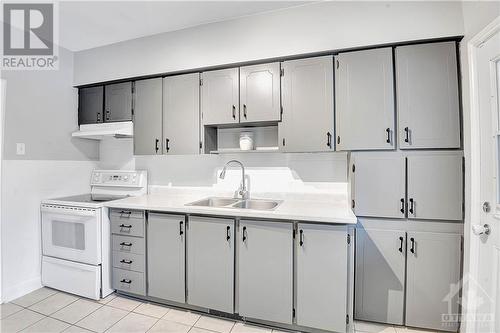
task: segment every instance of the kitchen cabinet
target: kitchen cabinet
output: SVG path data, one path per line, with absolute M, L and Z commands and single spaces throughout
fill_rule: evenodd
M 395 114 L 392 47 L 352 52 L 340 53 L 335 59 L 336 68 L 335 75 L 336 130 L 337 140 L 337 150 L 391 150 L 395 148 L 394 136 L 395 124 Z
M 298 223 L 298 237 L 296 241 L 297 245 L 296 250 L 296 296 L 297 300 L 296 313 L 297 324 L 318 329 L 340 332 L 346 332 L 347 298 L 348 275 L 345 270 L 340 270 L 339 267 L 347 267 L 348 253 L 348 236 L 347 226 L 322 225 Z
M 155 213 L 149 213 L 147 225 L 147 245 L 148 253 L 147 257 L 148 285 L 148 295 L 157 298 L 181 303 L 185 303 L 185 216 Z
M 404 325 L 405 279 L 406 237 L 406 232 L 402 230 L 391 230 L 356 228 L 356 247 L 355 300 L 355 319 L 400 325 Z M 436 275 L 426 272 L 431 276 Z
M 360 216 L 388 217 L 397 218 L 405 218 L 405 181 L 405 159 L 403 154 L 398 152 L 367 152 L 365 153 L 353 153 L 351 156 L 351 166 L 350 164 L 352 205 L 355 215 Z
M 168 155 L 175 154 L 198 154 L 200 151 L 200 123 L 199 90 L 200 90 L 198 73 L 181 75 L 167 77 L 163 79 L 163 96 L 164 100 L 163 107 L 163 153 Z
M 239 316 L 288 324 L 292 324 L 293 266 L 293 223 L 245 220 L 241 220 L 238 235 L 238 251 L 239 255 L 238 266 L 238 272 Z
M 396 47 L 395 51 L 398 119 L 399 137 L 399 145 L 401 149 L 431 148 L 460 148 L 460 115 L 456 41 L 440 43 L 421 44 Z
M 283 72 L 282 81 L 282 99 L 283 109 L 282 120 L 279 124 L 279 143 L 283 152 L 317 152 L 334 150 L 334 140 L 333 61 L 333 56 L 318 57 L 288 61 L 282 63 Z
M 105 113 L 104 118 L 106 122 L 132 121 L 132 92 L 133 82 L 125 82 L 123 83 L 111 84 L 105 86 Z
M 230 219 L 189 216 L 187 232 L 187 262 L 188 296 L 187 301 L 189 304 L 220 311 L 228 313 L 233 313 L 234 309 L 234 263 L 235 221 Z
M 430 219 L 457 220 L 459 221 L 463 219 L 463 185 L 462 152 L 432 152 L 423 154 L 408 155 L 407 160 L 408 194 L 408 218 L 415 219 Z
M 461 235 L 448 233 L 420 232 L 408 232 L 407 279 L 406 314 L 406 325 L 444 331 L 458 331 L 458 325 L 457 321 L 443 322 L 442 315 L 451 313 L 455 319 L 458 317 L 459 291 L 461 247 Z
M 240 67 L 240 99 L 241 103 L 240 114 L 240 122 L 245 123 L 269 121 L 279 121 L 281 116 L 280 106 L 280 62 L 264 64 Z
M 135 81 L 135 98 L 134 121 L 134 155 L 150 155 L 161 154 L 162 122 L 162 78 L 156 78 L 152 79 Z
M 104 86 L 96 86 L 98 87 L 80 88 L 78 92 L 79 101 L 78 108 L 78 125 L 99 123 L 103 122 L 104 91 Z
M 218 125 L 239 123 L 239 68 L 230 68 L 226 69 L 204 72 L 201 75 L 201 103 L 202 119 L 203 125 Z

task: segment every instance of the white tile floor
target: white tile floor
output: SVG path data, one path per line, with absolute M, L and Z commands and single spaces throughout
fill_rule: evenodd
M 182 310 L 142 302 L 119 296 L 113 294 L 98 302 L 82 298 L 47 288 L 42 288 L 11 302 L 0 305 L 0 333 L 21 332 L 50 333 L 62 332 L 69 333 L 115 332 L 124 333 L 130 332 L 137 333 L 145 332 L 162 333 L 284 333 L 281 331 L 268 329 L 230 320 L 221 319 Z M 356 332 L 373 333 L 412 333 L 423 332 L 428 333 L 433 331 L 420 331 L 397 327 L 361 322 L 355 322 Z

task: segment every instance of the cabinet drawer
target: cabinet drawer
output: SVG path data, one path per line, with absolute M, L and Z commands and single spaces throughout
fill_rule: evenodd
M 117 251 L 113 251 L 113 267 L 122 269 L 140 272 L 145 272 L 145 259 L 144 255 L 135 254 L 131 253 L 126 253 Z
M 124 253 L 142 254 L 141 255 L 145 254 L 145 243 L 144 238 L 116 235 L 112 235 L 112 246 L 113 251 L 118 251 Z
M 115 216 L 111 215 L 111 232 L 114 234 L 127 235 L 131 236 L 144 237 L 144 233 L 145 225 L 143 218 L 129 217 L 124 215 L 124 217 Z
M 126 220 L 130 218 L 137 219 L 144 219 L 144 211 L 137 210 L 117 209 L 112 209 L 110 212 L 110 219 L 113 220 Z
M 141 295 L 145 295 L 145 280 L 144 273 L 130 271 L 117 268 L 113 268 L 113 287 L 114 289 L 131 293 Z

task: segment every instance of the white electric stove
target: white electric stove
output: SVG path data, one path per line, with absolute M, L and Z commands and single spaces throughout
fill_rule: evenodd
M 42 285 L 97 300 L 112 293 L 111 284 L 110 225 L 108 210 L 102 203 L 131 196 L 139 196 L 147 193 L 147 171 L 140 171 L 94 170 L 91 175 L 90 188 L 91 193 L 55 199 L 44 200 L 41 205 L 42 241 Z

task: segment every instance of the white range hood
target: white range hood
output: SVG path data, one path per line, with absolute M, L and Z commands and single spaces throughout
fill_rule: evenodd
M 107 137 L 124 138 L 133 138 L 133 124 L 130 120 L 126 122 L 116 122 L 108 123 L 92 124 L 80 125 L 79 131 L 73 132 L 71 136 L 79 138 L 98 140 L 101 140 Z

